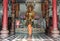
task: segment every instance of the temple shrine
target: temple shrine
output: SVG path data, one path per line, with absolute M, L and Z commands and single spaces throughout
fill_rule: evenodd
M 0 0 L 0 41 L 60 41 L 60 1 L 58 0 Z

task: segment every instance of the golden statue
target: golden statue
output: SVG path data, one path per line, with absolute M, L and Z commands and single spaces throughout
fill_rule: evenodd
M 34 8 L 32 4 L 31 4 L 27 6 L 27 11 L 25 15 L 26 23 L 28 27 L 28 33 L 30 37 L 32 34 L 32 27 L 35 15 L 35 12 L 33 10 Z
M 25 18 L 27 22 L 26 23 L 27 25 L 30 24 L 32 25 L 32 23 L 34 20 L 35 12 L 33 10 L 34 6 L 33 8 L 33 4 L 32 6 L 31 4 L 27 6 L 27 11 L 25 15 Z

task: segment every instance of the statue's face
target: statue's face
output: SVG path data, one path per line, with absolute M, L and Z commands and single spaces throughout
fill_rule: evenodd
M 32 11 L 32 7 L 29 7 L 29 11 Z
M 31 11 L 33 10 L 33 6 L 29 5 L 31 6 L 28 6 L 28 10 Z

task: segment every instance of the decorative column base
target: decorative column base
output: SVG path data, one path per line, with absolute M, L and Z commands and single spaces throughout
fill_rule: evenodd
M 9 36 L 8 35 L 9 31 L 5 29 L 4 28 L 1 32 L 1 38 L 5 38 Z
M 59 35 L 59 31 L 57 30 L 53 30 L 51 35 L 53 38 L 57 38 Z
M 14 30 L 11 30 L 11 35 L 13 35 L 15 33 Z
M 49 33 L 47 34 L 51 37 L 56 38 L 59 36 L 59 30 L 57 28 L 53 28 L 53 27 L 52 25 L 49 29 Z

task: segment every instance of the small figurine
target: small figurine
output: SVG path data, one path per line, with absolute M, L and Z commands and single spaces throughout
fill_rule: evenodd
M 19 28 L 20 24 L 20 20 L 16 20 L 16 28 Z

